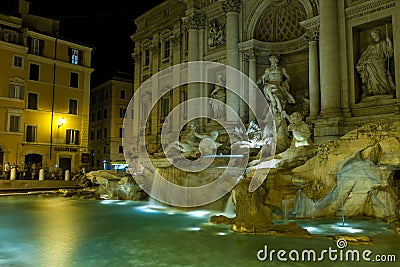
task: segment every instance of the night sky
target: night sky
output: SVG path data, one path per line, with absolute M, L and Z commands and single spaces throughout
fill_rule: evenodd
M 95 47 L 95 51 L 92 57 L 92 67 L 96 69 L 92 75 L 92 85 L 94 86 L 108 79 L 117 71 L 133 73 L 133 61 L 131 55 L 134 45 L 129 36 L 135 32 L 134 19 L 145 12 L 149 10 L 165 0 L 147 0 L 142 1 L 132 0 L 113 0 L 109 1 L 89 0 L 31 0 L 31 13 L 37 15 L 46 17 L 55 18 L 60 20 L 60 36 L 80 42 Z M 17 7 L 18 0 L 2 0 L 0 11 L 11 11 Z

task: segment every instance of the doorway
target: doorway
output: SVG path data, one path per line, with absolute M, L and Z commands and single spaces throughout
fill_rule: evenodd
M 59 161 L 59 168 L 61 168 L 63 173 L 63 180 L 65 177 L 65 171 L 68 170 L 71 172 L 71 158 L 60 158 Z

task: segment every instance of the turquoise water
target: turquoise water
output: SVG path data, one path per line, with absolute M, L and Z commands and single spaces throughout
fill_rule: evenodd
M 322 250 L 330 247 L 337 249 L 336 242 L 320 235 L 309 239 L 254 235 L 235 234 L 226 226 L 219 226 L 208 224 L 208 218 L 212 215 L 207 211 L 183 212 L 171 209 L 149 208 L 145 202 L 78 200 L 47 195 L 19 197 L 0 197 L 0 266 L 81 266 L 85 267 L 96 266 L 152 266 L 285 266 L 289 264 L 279 261 L 276 257 L 272 260 L 261 261 L 257 260 L 257 253 L 267 245 L 269 249 L 301 250 L 308 249 Z M 394 254 L 400 262 L 399 244 L 400 239 L 387 229 L 385 223 L 375 220 L 347 220 L 345 228 L 337 227 L 337 220 L 333 219 L 303 221 L 299 222 L 313 233 L 330 235 L 343 232 L 354 231 L 358 234 L 373 235 L 373 243 L 368 245 L 349 245 L 346 249 L 370 250 L 375 254 Z M 391 263 L 384 263 L 332 261 L 325 259 L 324 266 L 395 266 Z M 298 262 L 289 261 L 291 266 L 320 266 L 322 263 Z

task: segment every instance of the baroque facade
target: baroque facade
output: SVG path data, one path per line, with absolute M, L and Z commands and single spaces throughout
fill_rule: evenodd
M 59 36 L 59 21 L 37 16 L 29 13 L 29 1 L 19 0 L 19 15 L 13 16 L 6 14 L 0 14 L 0 67 L 1 71 L 0 80 L 0 164 L 8 163 L 21 166 L 35 164 L 44 168 L 57 166 L 72 172 L 77 172 L 81 166 L 88 163 L 88 127 L 90 91 L 91 59 L 92 47 Z
M 270 65 L 269 58 L 272 54 L 278 56 L 280 64 L 290 76 L 289 90 L 294 99 L 286 108 L 287 113 L 300 112 L 312 126 L 314 143 L 319 144 L 336 139 L 363 124 L 377 120 L 394 121 L 399 120 L 400 86 L 398 80 L 400 73 L 399 49 L 393 49 L 400 41 L 400 5 L 394 0 L 335 0 L 329 1 L 307 0 L 184 0 L 168 0 L 136 19 L 137 32 L 131 37 L 135 44 L 133 56 L 135 60 L 134 89 L 138 89 L 147 79 L 161 70 L 180 63 L 195 61 L 210 61 L 223 63 L 243 72 L 256 82 Z M 161 100 L 154 106 L 148 119 L 137 113 L 134 124 L 142 130 L 136 138 L 146 138 L 146 147 L 150 153 L 160 151 L 158 136 L 165 118 L 172 109 L 188 99 L 200 96 L 210 97 L 214 86 L 189 84 L 182 86 L 163 96 L 164 86 L 162 77 L 151 91 L 135 100 L 135 110 L 141 113 L 150 108 L 151 100 L 161 95 Z M 226 103 L 246 122 L 253 120 L 254 116 L 242 102 L 227 94 Z M 199 111 L 186 106 L 179 106 L 183 118 Z M 200 123 L 204 130 L 212 126 L 212 120 Z M 249 103 L 256 105 L 256 99 L 247 93 Z M 373 60 L 381 63 L 367 65 Z M 180 122 L 174 122 L 173 128 Z

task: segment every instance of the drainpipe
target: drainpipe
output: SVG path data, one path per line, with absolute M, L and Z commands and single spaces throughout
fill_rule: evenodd
M 52 158 L 53 138 L 53 131 L 54 113 L 54 107 L 55 93 L 56 75 L 56 68 L 57 50 L 57 44 L 58 38 L 55 39 L 54 51 L 54 55 L 53 72 L 52 94 L 52 105 L 51 118 L 50 137 L 50 147 L 49 156 L 51 160 Z

